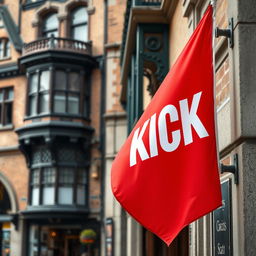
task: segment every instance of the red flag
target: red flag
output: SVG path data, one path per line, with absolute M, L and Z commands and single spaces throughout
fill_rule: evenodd
M 181 230 L 190 223 L 213 210 L 221 205 L 221 193 L 218 169 L 215 128 L 212 45 L 212 7 L 209 7 L 201 21 L 173 67 L 170 71 L 118 154 L 112 165 L 111 179 L 113 192 L 116 198 L 127 211 L 131 215 L 145 227 L 154 233 L 169 245 Z

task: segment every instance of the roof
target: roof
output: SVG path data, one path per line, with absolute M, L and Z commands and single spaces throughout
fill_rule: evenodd
M 20 52 L 22 50 L 23 42 L 20 36 L 18 26 L 17 26 L 12 18 L 7 6 L 0 6 L 0 16 L 2 19 L 5 27 L 9 36 L 10 41 L 11 41 L 14 46 L 16 50 Z

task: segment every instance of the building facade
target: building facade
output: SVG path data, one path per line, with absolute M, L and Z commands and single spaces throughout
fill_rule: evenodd
M 119 102 L 120 80 L 119 56 L 125 5 L 126 1 L 118 0 L 105 1 L 97 0 L 23 0 L 19 1 L 3 0 L 0 4 L 0 254 L 4 256 L 36 255 L 73 256 L 80 255 L 84 252 L 91 255 L 104 255 L 104 243 L 102 233 L 105 229 L 104 209 L 102 192 L 106 188 L 101 180 L 105 178 L 103 169 L 108 163 L 103 156 L 109 149 L 105 145 L 106 132 L 115 127 L 119 120 L 125 119 L 124 112 Z M 79 238 L 81 230 L 92 229 L 96 234 L 96 239 L 92 245 L 82 245 Z M 122 141 L 116 141 L 117 148 Z M 121 126 L 126 123 L 121 120 Z
M 110 255 L 135 256 L 186 256 L 212 256 L 220 255 L 251 256 L 255 255 L 256 216 L 255 205 L 256 185 L 255 137 L 256 133 L 255 114 L 255 96 L 256 90 L 254 85 L 256 61 L 254 47 L 256 38 L 255 33 L 256 7 L 254 1 L 217 0 L 215 8 L 215 26 L 221 29 L 226 29 L 223 36 L 216 37 L 214 43 L 215 67 L 215 81 L 218 141 L 219 154 L 222 173 L 220 173 L 223 201 L 223 206 L 210 214 L 193 223 L 184 229 L 169 247 L 162 243 L 155 235 L 144 229 L 122 210 L 112 203 L 112 217 L 108 212 L 106 217 L 113 218 L 114 226 L 114 238 L 113 249 L 115 253 Z M 167 72 L 175 62 L 206 9 L 210 1 L 206 0 L 151 0 L 127 0 L 121 52 L 121 80 L 122 88 L 120 97 L 127 114 L 127 134 L 129 133 L 156 91 Z M 107 166 L 106 173 L 110 173 L 110 167 Z

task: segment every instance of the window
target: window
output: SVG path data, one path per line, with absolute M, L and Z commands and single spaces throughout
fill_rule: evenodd
M 88 39 L 88 28 L 87 24 L 88 16 L 86 9 L 84 6 L 74 9 L 71 13 L 71 27 L 70 29 L 71 33 L 71 37 L 76 40 L 85 41 L 89 40 Z
M 10 42 L 7 38 L 3 38 L 1 39 L 0 40 L 0 60 L 6 59 L 10 57 Z
M 13 88 L 9 87 L 7 88 L 1 88 L 0 91 L 0 126 L 10 126 L 12 123 L 12 117 L 13 99 Z
M 30 201 L 30 205 L 34 206 L 45 205 L 76 205 L 85 206 L 87 202 L 87 173 L 84 161 L 84 154 L 77 146 L 71 147 L 62 144 L 57 146 L 56 152 L 52 153 L 48 148 L 43 146 L 34 148 L 32 152 L 31 167 L 31 178 L 30 184 L 31 190 Z M 52 155 L 56 155 L 57 165 L 53 167 L 52 164 L 53 160 Z
M 43 70 L 45 71 L 38 72 L 31 75 L 29 81 L 28 98 L 29 96 L 29 115 L 35 115 L 38 113 L 48 113 L 49 111 L 49 95 L 50 75 L 50 71 L 48 70 Z
M 55 73 L 54 94 L 54 112 L 57 113 L 61 113 L 78 114 L 79 112 L 79 102 L 80 82 L 80 77 L 79 73 L 75 72 L 71 72 L 67 75 L 64 71 L 58 70 Z
M 44 18 L 42 26 L 42 36 L 45 37 L 51 37 L 52 34 L 54 37 L 58 37 L 58 20 L 57 15 L 56 13 L 52 13 L 50 14 Z
M 49 70 L 44 70 L 31 73 L 29 75 L 28 82 L 29 80 L 28 89 L 28 104 L 27 115 L 31 117 L 39 115 L 47 115 L 51 114 L 57 116 L 65 116 L 72 115 L 70 116 L 88 117 L 89 113 L 89 97 L 87 85 L 84 81 L 84 76 L 81 72 L 74 70 L 54 69 Z

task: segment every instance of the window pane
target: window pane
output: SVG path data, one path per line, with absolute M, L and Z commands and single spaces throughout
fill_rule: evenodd
M 31 183 L 34 185 L 38 185 L 39 183 L 39 169 L 34 169 L 32 172 L 32 176 Z
M 78 114 L 79 112 L 79 95 L 73 94 L 69 94 L 68 97 L 68 113 L 73 114 Z
M 36 96 L 34 95 L 32 96 L 30 96 L 29 99 L 29 115 L 35 115 L 36 113 Z
M 62 184 L 73 184 L 74 182 L 74 171 L 73 169 L 65 168 L 61 168 L 59 172 L 59 183 Z
M 39 97 L 39 113 L 48 113 L 49 111 L 49 95 L 47 94 L 40 94 Z
M 82 41 L 86 41 L 88 40 L 88 36 L 87 25 L 78 25 L 80 26 L 73 27 L 72 30 L 72 37 L 73 39 Z
M 80 85 L 80 78 L 79 73 L 75 72 L 70 72 L 69 77 L 69 90 L 72 91 L 79 91 L 80 87 L 79 89 Z
M 79 185 L 77 187 L 77 204 L 81 205 L 85 205 L 85 192 L 86 194 L 85 190 L 85 186 Z
M 10 43 L 9 39 L 6 43 L 5 41 L 5 45 L 3 55 L 5 58 L 10 56 Z
M 30 75 L 29 84 L 29 93 L 33 93 L 37 91 L 38 79 L 38 74 L 35 73 L 35 74 Z
M 58 14 L 54 13 L 49 15 L 45 18 L 43 26 L 43 36 L 46 36 L 57 32 L 58 30 L 58 22 L 57 15 Z
M 48 90 L 49 89 L 50 77 L 50 72 L 48 69 L 47 71 L 43 71 L 41 74 L 40 79 L 40 91 Z
M 59 187 L 58 194 L 58 200 L 59 204 L 72 204 L 73 202 L 73 188 L 71 187 Z
M 88 18 L 88 14 L 85 7 L 80 7 L 76 9 L 72 12 L 72 25 L 75 25 L 81 23 L 87 22 Z
M 58 92 L 60 93 L 55 93 L 54 98 L 54 112 L 57 113 L 66 113 L 65 102 L 66 101 L 65 98 L 65 93 L 62 93 Z
M 12 122 L 12 103 L 6 103 L 5 106 L 4 113 L 5 111 L 4 115 L 5 119 L 5 125 L 11 124 Z
M 42 180 L 43 184 L 50 185 L 54 184 L 56 176 L 56 169 L 52 168 L 45 168 L 43 171 L 43 175 Z
M 66 90 L 66 73 L 63 71 L 57 70 L 55 73 L 55 89 L 62 90 Z
M 6 90 L 6 99 L 9 100 L 13 100 L 13 90 L 14 89 L 10 88 Z
M 82 184 L 86 184 L 86 170 L 82 169 L 79 169 L 78 172 L 78 183 Z
M 3 99 L 3 90 L 0 90 L 0 100 L 2 103 Z
M 44 187 L 43 190 L 43 204 L 46 205 L 53 205 L 54 203 L 54 187 Z
M 35 187 L 33 187 L 32 190 L 32 205 L 35 205 L 33 206 L 38 205 L 39 205 L 39 188 Z

